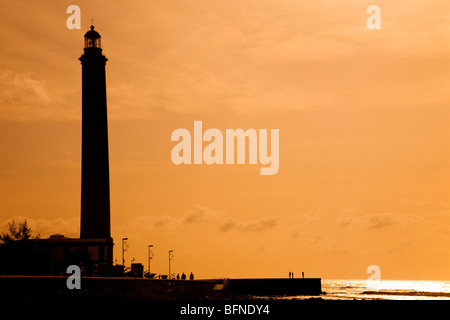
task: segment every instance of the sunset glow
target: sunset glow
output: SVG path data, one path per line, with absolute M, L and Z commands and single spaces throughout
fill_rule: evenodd
M 80 237 L 81 141 L 81 57 L 85 35 L 93 18 L 106 57 L 111 211 L 111 235 L 114 240 L 114 260 L 122 262 L 122 238 L 129 238 L 124 262 L 129 266 L 132 259 L 148 267 L 148 246 L 153 244 L 152 272 L 168 274 L 168 252 L 173 249 L 172 273 L 195 274 L 196 279 L 235 277 L 287 277 L 289 270 L 300 276 L 336 279 L 368 279 L 367 266 L 379 265 L 382 279 L 411 280 L 450 280 L 450 25 L 448 1 L 376 1 L 381 9 L 381 29 L 367 29 L 367 7 L 375 1 L 273 1 L 178 0 L 96 1 L 76 1 L 81 10 L 81 29 L 68 30 L 66 8 L 73 3 L 62 1 L 4 1 L 0 15 L 0 145 L 0 233 L 7 230 L 9 221 L 26 219 L 34 233 L 44 238 L 57 233 L 70 237 Z M 194 138 L 194 121 L 202 121 L 202 130 L 215 129 L 223 135 L 223 164 L 194 164 L 174 164 L 171 154 L 178 141 L 170 140 L 175 129 L 186 128 Z M 226 129 L 253 128 L 261 139 L 261 129 L 267 129 L 267 151 L 278 146 L 269 137 L 279 129 L 279 163 L 268 175 L 261 172 L 272 165 L 261 163 L 260 152 L 254 163 L 226 163 Z

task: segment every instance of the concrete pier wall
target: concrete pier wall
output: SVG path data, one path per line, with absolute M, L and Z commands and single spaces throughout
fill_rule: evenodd
M 10 297 L 14 296 L 18 297 L 33 298 L 64 296 L 75 296 L 111 298 L 144 299 L 200 299 L 207 298 L 217 293 L 214 288 L 218 281 L 186 280 L 161 280 L 137 278 L 123 278 L 81 277 L 81 289 L 76 289 L 68 290 L 66 282 L 68 277 L 38 276 L 0 276 L 0 297 Z
M 132 278 L 81 277 L 81 289 L 75 289 L 69 290 L 66 284 L 68 277 L 64 276 L 59 277 L 51 276 L 0 276 L 0 298 L 22 297 L 30 299 L 48 297 L 63 297 L 68 296 L 114 298 L 160 300 L 183 299 L 235 299 L 242 295 L 321 295 L 321 278 L 305 279 L 244 279 L 210 280 L 175 280 Z
M 301 278 L 297 279 L 283 278 L 270 278 L 268 279 L 230 279 L 230 289 L 232 293 L 241 294 L 264 295 L 317 295 L 321 294 L 321 278 Z

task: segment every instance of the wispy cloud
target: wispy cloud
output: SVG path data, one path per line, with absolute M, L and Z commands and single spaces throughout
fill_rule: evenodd
M 361 217 L 361 220 L 366 224 L 369 229 L 378 229 L 390 226 L 395 224 L 399 222 L 399 221 L 398 217 L 394 214 L 390 213 L 383 213 L 379 214 L 369 215 Z
M 194 206 L 191 210 L 187 211 L 182 219 L 183 223 L 188 224 L 192 224 L 204 221 L 208 219 L 217 215 L 217 212 L 216 212 L 211 209 L 207 207 L 199 206 Z
M 396 224 L 400 221 L 399 217 L 395 214 L 391 213 L 380 213 L 376 214 L 367 215 L 359 216 L 345 216 L 337 218 L 334 222 L 334 225 L 340 228 L 345 228 L 350 226 L 355 225 L 359 227 L 365 227 L 369 229 L 379 229 Z
M 67 108 L 67 104 L 63 99 L 51 93 L 56 91 L 49 87 L 44 79 L 30 73 L 25 73 L 15 72 L 11 70 L 4 70 L 0 75 L 0 117 L 4 120 L 34 121 L 38 120 L 47 119 L 53 120 L 57 119 L 62 120 L 67 119 L 74 115 L 71 108 Z
M 280 218 L 278 217 L 267 217 L 256 220 L 244 221 L 239 221 L 233 218 L 229 218 L 225 221 L 219 226 L 219 231 L 225 232 L 233 230 L 237 230 L 243 232 L 249 232 L 262 231 L 274 228 L 278 225 Z

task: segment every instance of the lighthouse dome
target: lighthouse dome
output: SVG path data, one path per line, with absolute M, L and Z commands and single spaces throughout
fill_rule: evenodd
M 100 34 L 96 31 L 95 32 L 94 27 L 95 26 L 91 25 L 91 30 L 90 30 L 84 35 L 85 41 L 85 48 L 93 47 L 100 48 L 101 48 L 101 38 Z

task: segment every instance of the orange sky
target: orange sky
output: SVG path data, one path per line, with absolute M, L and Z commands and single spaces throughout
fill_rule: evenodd
M 8 221 L 26 218 L 33 230 L 45 237 L 58 232 L 70 237 L 79 237 L 81 158 L 81 67 L 78 57 L 82 54 L 83 38 L 93 17 L 108 61 L 106 69 L 109 120 L 112 235 L 115 241 L 114 257 L 121 263 L 121 238 L 129 237 L 126 264 L 133 258 L 147 266 L 147 244 L 154 244 L 152 272 L 168 273 L 168 250 L 174 250 L 173 273 L 194 273 L 197 278 L 222 277 L 287 277 L 290 271 L 312 277 L 333 278 L 367 278 L 366 267 L 380 265 L 382 279 L 450 279 L 450 61 L 450 5 L 447 0 L 374 1 L 226 0 L 139 0 L 135 1 L 1 1 L 0 29 L 0 231 L 6 231 Z M 186 128 L 192 132 L 194 119 L 203 121 L 203 129 L 251 128 L 280 130 L 280 167 L 277 175 L 260 176 L 260 165 L 173 165 L 170 156 L 174 142 L 169 140 L 173 129 Z M 366 8 L 372 3 L 381 6 L 382 30 L 368 30 Z M 73 3 L 81 7 L 82 30 L 68 30 L 66 8 Z

